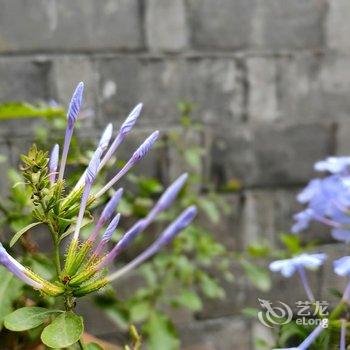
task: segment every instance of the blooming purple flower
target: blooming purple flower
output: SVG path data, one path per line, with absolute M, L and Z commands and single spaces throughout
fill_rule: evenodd
M 298 233 L 300 232 L 309 226 L 310 222 L 312 221 L 314 217 L 314 213 L 312 209 L 308 208 L 296 214 L 293 217 L 296 222 L 294 224 L 291 229 L 292 233 Z
M 49 166 L 49 175 L 51 184 L 55 183 L 56 179 L 56 174 L 58 166 L 59 158 L 59 145 L 57 144 L 55 144 L 50 155 Z
M 326 259 L 327 255 L 322 253 L 314 254 L 304 254 L 299 255 L 289 259 L 279 260 L 272 262 L 269 266 L 270 270 L 275 272 L 279 271 L 285 277 L 290 277 L 297 271 L 298 267 L 305 267 L 310 269 L 314 269 L 320 267 Z
M 350 276 L 350 256 L 345 256 L 343 257 L 338 259 L 333 262 L 334 271 L 337 275 L 342 276 Z
M 349 168 L 350 164 L 350 157 L 346 157 L 342 156 L 344 157 L 329 157 L 324 160 L 316 162 L 314 166 L 314 169 L 318 171 L 327 171 L 334 174 L 343 173 L 348 173 Z

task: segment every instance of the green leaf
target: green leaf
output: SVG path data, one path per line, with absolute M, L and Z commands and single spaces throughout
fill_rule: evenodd
M 10 242 L 10 247 L 11 247 L 19 240 L 22 235 L 32 228 L 36 226 L 37 226 L 43 222 L 34 222 L 36 223 L 32 223 L 27 226 L 23 228 L 15 234 L 12 238 Z
M 141 302 L 136 302 L 131 305 L 130 308 L 130 318 L 132 322 L 136 322 L 136 323 L 144 321 L 149 315 L 152 309 L 150 303 L 149 303 L 145 301 L 139 301 Z
M 293 234 L 281 234 L 280 238 L 282 242 L 290 253 L 293 254 L 299 253 L 302 249 L 301 245 L 301 241 L 300 236 Z
M 84 330 L 83 321 L 82 317 L 77 315 L 72 312 L 65 312 L 59 316 L 49 325 L 45 328 L 41 336 L 41 339 L 44 344 L 52 348 L 64 348 L 72 345 L 78 342 Z
M 12 305 L 15 300 L 21 295 L 21 288 L 23 283 L 7 270 L 4 267 L 0 266 L 0 330 L 1 330 L 5 316 L 13 311 Z
M 40 325 L 44 323 L 51 315 L 61 311 L 56 310 L 50 310 L 45 308 L 39 307 L 23 307 L 13 312 L 5 317 L 4 324 L 6 328 L 12 331 L 18 332 L 27 330 L 35 328 Z
M 203 210 L 212 223 L 216 224 L 217 223 L 219 222 L 220 218 L 220 213 L 217 206 L 216 205 L 213 201 L 207 198 L 203 197 L 202 196 L 198 202 L 199 207 Z
M 150 317 L 148 321 L 143 325 L 143 330 L 147 336 L 148 340 L 148 347 L 153 350 L 175 350 L 179 349 L 179 342 L 173 325 L 169 318 L 165 315 L 157 312 L 153 312 Z
M 184 290 L 178 297 L 173 300 L 175 306 L 183 306 L 193 311 L 198 311 L 202 309 L 202 302 L 199 296 L 193 291 L 188 290 Z
M 246 274 L 249 279 L 256 287 L 262 291 L 269 291 L 271 287 L 271 280 L 268 272 L 266 269 L 259 266 L 253 264 L 243 259 L 242 261 L 241 259 L 241 264 Z

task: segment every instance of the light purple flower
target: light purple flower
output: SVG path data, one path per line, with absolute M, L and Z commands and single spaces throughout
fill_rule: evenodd
M 297 271 L 298 267 L 305 267 L 311 269 L 315 269 L 319 267 L 323 264 L 327 257 L 327 255 L 322 253 L 314 254 L 304 254 L 299 255 L 289 259 L 279 260 L 273 261 L 275 262 L 270 263 L 269 267 L 271 271 L 277 272 L 281 272 L 284 277 L 290 277 Z
M 312 209 L 308 208 L 294 215 L 293 218 L 296 222 L 294 224 L 291 229 L 292 233 L 298 233 L 307 228 L 314 217 L 314 212 Z
M 333 238 L 336 240 L 341 241 L 345 243 L 350 243 L 350 230 L 348 229 L 332 229 L 331 233 Z
M 172 241 L 179 232 L 189 225 L 197 214 L 197 210 L 195 206 L 191 206 L 184 210 L 177 219 L 170 224 L 153 244 L 133 260 L 128 264 L 119 270 L 107 277 L 109 281 L 115 280 L 136 267 L 146 260 Z
M 59 145 L 57 144 L 55 144 L 50 155 L 49 166 L 49 176 L 51 184 L 54 184 L 56 180 L 56 174 L 58 166 L 59 158 Z
M 8 254 L 6 250 L 0 242 L 0 264 L 7 268 L 8 270 L 20 279 L 25 283 L 31 286 L 36 289 L 42 289 L 43 285 L 34 280 L 27 276 L 26 271 L 27 273 L 27 269 L 11 256 Z
M 299 202 L 304 204 L 308 202 L 319 192 L 321 183 L 322 182 L 321 179 L 312 179 L 308 184 L 297 196 L 297 199 Z
M 350 157 L 346 157 L 342 156 L 344 157 L 329 157 L 324 160 L 316 162 L 314 166 L 314 169 L 318 171 L 327 171 L 334 174 L 348 172 L 350 164 Z
M 350 276 L 350 256 L 345 256 L 343 257 L 338 259 L 333 262 L 334 271 L 337 275 L 342 276 Z

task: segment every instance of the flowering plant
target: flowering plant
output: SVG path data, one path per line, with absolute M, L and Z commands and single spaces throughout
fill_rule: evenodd
M 330 227 L 333 239 L 346 243 L 350 242 L 350 157 L 330 157 L 316 163 L 314 167 L 316 171 L 327 172 L 328 176 L 311 180 L 304 190 L 298 194 L 297 199 L 300 203 L 306 205 L 306 209 L 294 215 L 294 224 L 291 231 L 296 234 L 308 228 L 314 220 Z M 321 321 L 298 347 L 287 348 L 302 350 L 312 347 L 319 349 L 339 348 L 345 350 L 348 342 L 346 332 L 350 324 L 348 320 L 348 314 L 350 303 L 350 256 L 344 256 L 333 261 L 333 268 L 336 275 L 348 278 L 347 284 L 337 305 L 330 314 L 318 312 L 317 318 Z M 288 278 L 296 272 L 298 273 L 309 302 L 316 309 L 317 303 L 308 281 L 305 269 L 316 269 L 322 265 L 328 257 L 322 253 L 313 254 L 303 253 L 288 259 L 274 261 L 269 266 L 271 271 L 279 271 L 283 276 Z M 316 344 L 322 334 L 323 338 Z
M 142 107 L 141 103 L 135 107 L 120 128 L 112 143 L 112 124 L 108 125 L 103 133 L 87 168 L 73 189 L 67 190 L 65 180 L 65 171 L 68 153 L 75 123 L 78 117 L 82 100 L 84 85 L 80 82 L 74 93 L 67 113 L 67 124 L 62 153 L 59 161 L 59 146 L 55 144 L 48 159 L 47 153 L 33 146 L 27 155 L 22 157 L 22 173 L 30 192 L 33 209 L 33 217 L 36 221 L 19 231 L 12 239 L 9 245 L 13 246 L 24 233 L 31 228 L 40 224 L 46 224 L 51 234 L 54 249 L 56 277 L 49 281 L 14 259 L 0 243 L 0 264 L 24 282 L 44 295 L 57 298 L 57 305 L 61 302 L 62 307 L 53 309 L 38 307 L 25 307 L 17 310 L 7 316 L 4 323 L 6 328 L 13 331 L 21 331 L 33 329 L 44 324 L 41 335 L 42 343 L 53 348 L 64 348 L 78 343 L 82 349 L 83 319 L 74 313 L 76 299 L 99 290 L 112 281 L 118 279 L 156 253 L 167 244 L 183 229 L 191 223 L 197 211 L 196 206 L 189 206 L 168 226 L 152 244 L 133 260 L 122 268 L 111 274 L 107 273 L 106 269 L 124 249 L 154 221 L 156 217 L 170 206 L 182 188 L 187 178 L 186 174 L 181 175 L 162 195 L 146 216 L 135 223 L 121 238 L 111 251 L 105 254 L 105 249 L 117 227 L 120 217 L 115 211 L 124 190 L 118 189 L 104 208 L 91 233 L 85 241 L 81 241 L 80 232 L 83 227 L 91 224 L 92 217 L 89 211 L 93 206 L 108 191 L 133 167 L 147 155 L 158 137 L 159 132 L 155 131 L 141 144 L 128 161 L 106 185 L 96 190 L 93 185 L 98 174 L 106 164 L 129 133 L 139 117 Z M 63 260 L 62 257 L 62 245 L 65 239 L 71 237 Z M 100 233 L 107 224 L 106 228 L 100 240 Z

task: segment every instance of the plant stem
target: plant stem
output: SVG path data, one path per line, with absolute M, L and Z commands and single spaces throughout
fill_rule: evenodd
M 79 339 L 78 342 L 78 344 L 81 350 L 84 350 L 85 348 L 83 343 L 81 339 Z

